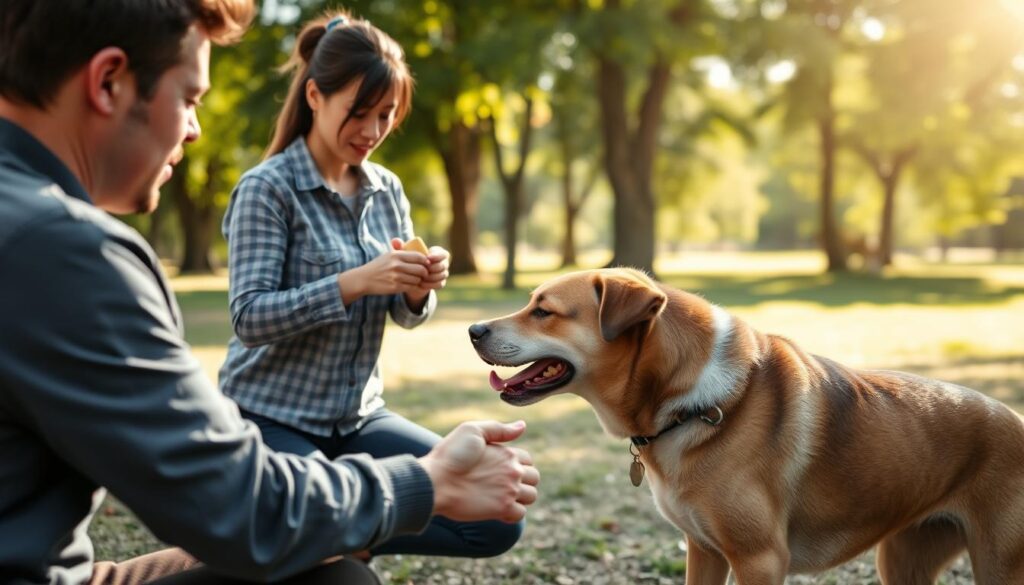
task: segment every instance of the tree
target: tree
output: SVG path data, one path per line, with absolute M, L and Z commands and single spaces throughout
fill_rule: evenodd
M 510 11 L 495 11 L 496 26 L 494 32 L 477 43 L 477 54 L 502 56 L 477 63 L 481 74 L 489 82 L 482 90 L 483 106 L 478 111 L 488 113 L 489 128 L 496 173 L 505 195 L 505 227 L 506 264 L 502 288 L 514 290 L 519 225 L 521 217 L 528 211 L 529 205 L 524 196 L 525 173 L 536 127 L 545 124 L 550 117 L 546 93 L 540 86 L 542 77 L 550 77 L 549 65 L 544 58 L 538 62 L 531 54 L 538 47 L 548 47 L 552 42 L 558 12 L 549 9 L 549 3 L 519 0 Z M 508 170 L 506 150 L 515 150 L 514 168 Z M 550 52 L 542 50 L 541 56 Z
M 516 263 L 519 221 L 526 210 L 524 203 L 524 174 L 532 143 L 534 121 L 533 117 L 535 98 L 528 94 L 523 101 L 524 105 L 519 128 L 517 129 L 518 141 L 517 155 L 514 169 L 507 172 L 503 144 L 513 142 L 517 139 L 505 140 L 499 139 L 500 110 L 490 117 L 490 133 L 495 161 L 494 162 L 497 174 L 505 192 L 505 228 L 506 266 L 503 277 L 502 288 L 508 290 L 515 289 Z
M 413 112 L 407 123 L 405 136 L 417 135 L 433 148 L 443 165 L 451 199 L 451 222 L 448 232 L 448 246 L 452 255 L 450 271 L 454 274 L 469 274 L 477 271 L 473 242 L 476 235 L 475 220 L 479 203 L 483 130 L 476 108 L 479 104 L 478 93 L 484 82 L 477 69 L 473 49 L 474 42 L 493 32 L 493 6 L 468 0 L 437 0 L 403 3 L 386 3 L 357 0 L 348 5 L 358 15 L 366 18 L 396 39 L 406 50 L 407 59 L 417 81 Z
M 653 273 L 655 249 L 655 198 L 653 190 L 653 172 L 665 99 L 674 67 L 686 64 L 693 55 L 709 47 L 713 37 L 702 25 L 714 16 L 701 2 L 687 2 L 608 0 L 604 2 L 589 2 L 587 8 L 577 7 L 581 16 L 579 30 L 584 43 L 596 60 L 598 96 L 601 111 L 605 172 L 614 193 L 614 236 L 612 264 L 633 266 Z M 632 82 L 629 72 L 639 69 L 644 72 L 641 85 Z
M 473 243 L 475 239 L 483 156 L 492 107 L 483 91 L 493 83 L 508 92 L 523 94 L 527 85 L 534 84 L 543 66 L 535 63 L 535 49 L 547 42 L 552 22 L 566 1 L 515 0 L 499 3 L 482 3 L 469 0 L 433 0 L 400 4 L 363 0 L 349 3 L 353 9 L 396 38 L 406 49 L 408 60 L 417 80 L 414 109 L 406 134 L 422 135 L 442 160 L 451 198 L 451 225 L 449 231 L 449 244 L 452 255 L 452 273 L 461 274 L 477 272 Z
M 837 123 L 841 107 L 837 103 L 837 68 L 843 64 L 846 37 L 849 33 L 851 18 L 862 2 L 851 0 L 791 0 L 785 3 L 769 0 L 739 1 L 731 3 L 735 16 L 730 36 L 745 39 L 727 51 L 733 64 L 741 69 L 744 77 L 754 78 L 763 85 L 765 100 L 764 113 L 776 107 L 784 109 L 784 127 L 790 135 L 812 126 L 816 135 L 818 156 L 817 193 L 819 204 L 819 242 L 826 259 L 827 272 L 847 270 L 847 260 L 837 216 L 836 191 L 839 143 Z M 780 66 L 788 67 L 791 73 L 784 79 L 774 79 Z
M 275 67 L 286 57 L 281 47 L 288 28 L 280 23 L 271 22 L 255 27 L 247 33 L 244 43 L 229 47 L 219 47 L 212 52 L 210 71 L 212 86 L 198 111 L 203 138 L 185 148 L 186 156 L 179 164 L 175 174 L 165 187 L 166 194 L 172 199 L 178 215 L 183 243 L 180 267 L 182 272 L 211 272 L 214 267 L 211 252 L 219 220 L 231 190 L 243 171 L 256 163 L 270 136 L 270 131 L 278 106 L 273 98 L 274 94 L 283 94 L 286 80 L 275 72 Z
M 595 90 L 591 64 L 579 55 L 577 37 L 568 31 L 562 31 L 553 37 L 551 59 L 555 73 L 550 99 L 553 121 L 553 141 L 557 146 L 557 155 L 550 157 L 557 163 L 549 166 L 550 171 L 559 177 L 565 214 L 562 244 L 562 268 L 577 265 L 577 250 L 575 238 L 575 225 L 579 214 L 601 176 L 599 119 L 596 104 L 591 98 Z M 582 166 L 582 174 L 576 170 Z
M 985 0 L 967 5 L 955 0 L 938 0 L 926 2 L 918 1 L 897 4 L 879 3 L 866 7 L 871 11 L 865 21 L 876 38 L 860 35 L 868 96 L 850 113 L 842 141 L 857 153 L 876 177 L 882 191 L 883 203 L 879 220 L 879 243 L 875 268 L 891 265 L 895 239 L 896 199 L 902 180 L 923 150 L 940 149 L 952 154 L 963 146 L 967 134 L 973 131 L 991 132 L 993 128 L 971 128 L 970 118 L 1009 70 L 1012 57 L 1022 47 L 1019 26 L 995 0 Z M 973 164 L 975 174 L 981 175 L 982 166 Z M 934 165 L 936 155 L 927 157 Z

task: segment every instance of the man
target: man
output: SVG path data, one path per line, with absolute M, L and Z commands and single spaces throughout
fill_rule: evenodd
M 296 582 L 346 578 L 348 584 L 375 579 L 353 561 L 321 564 L 325 558 L 367 549 L 396 535 L 420 531 L 434 513 L 462 520 L 500 519 L 517 522 L 536 497 L 537 473 L 526 452 L 499 444 L 521 436 L 523 425 L 488 422 L 462 424 L 424 458 L 406 456 L 375 460 L 360 455 L 332 461 L 273 453 L 263 446 L 255 426 L 241 421 L 236 407 L 209 383 L 182 339 L 179 310 L 153 253 L 138 234 L 104 213 L 151 211 L 185 144 L 200 137 L 194 109 L 207 86 L 210 42 L 226 43 L 240 35 L 253 15 L 251 0 L 4 0 L 0 5 L 0 583 L 149 583 L 191 567 L 197 558 L 206 568 L 188 571 L 161 583 L 207 583 L 219 576 L 272 581 L 301 573 Z M 86 528 L 104 493 L 102 485 L 132 509 L 157 537 L 191 554 L 172 549 L 120 564 L 95 564 Z

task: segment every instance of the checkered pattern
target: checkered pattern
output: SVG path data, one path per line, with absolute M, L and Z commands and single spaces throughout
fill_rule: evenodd
M 421 315 L 411 312 L 402 295 L 363 297 L 345 308 L 337 280 L 338 273 L 362 265 L 388 250 L 391 237 L 412 238 L 413 232 L 408 201 L 396 175 L 369 161 L 360 167 L 360 186 L 353 214 L 338 194 L 327 188 L 302 138 L 298 138 L 285 150 L 246 173 L 234 190 L 222 227 L 229 246 L 230 308 L 235 336 L 229 342 L 227 358 L 219 373 L 221 389 L 244 409 L 311 433 L 328 436 L 336 429 L 343 434 L 358 428 L 362 418 L 383 405 L 379 355 L 387 312 L 401 327 L 412 328 L 427 320 L 437 305 L 433 291 Z

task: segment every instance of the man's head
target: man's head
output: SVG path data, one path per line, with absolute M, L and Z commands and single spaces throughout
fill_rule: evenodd
M 248 24 L 254 12 L 252 0 L 2 0 L 0 8 L 0 113 L 26 125 L 67 163 L 92 193 L 97 205 L 114 212 L 150 211 L 156 206 L 158 186 L 170 178 L 169 166 L 179 160 L 181 145 L 199 136 L 194 107 L 208 86 L 209 44 L 236 41 Z

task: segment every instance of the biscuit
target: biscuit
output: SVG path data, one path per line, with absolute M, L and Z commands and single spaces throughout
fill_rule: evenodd
M 429 255 L 429 251 L 423 239 L 419 237 L 415 237 L 404 243 L 402 249 L 405 251 L 413 251 L 418 252 L 424 255 Z

